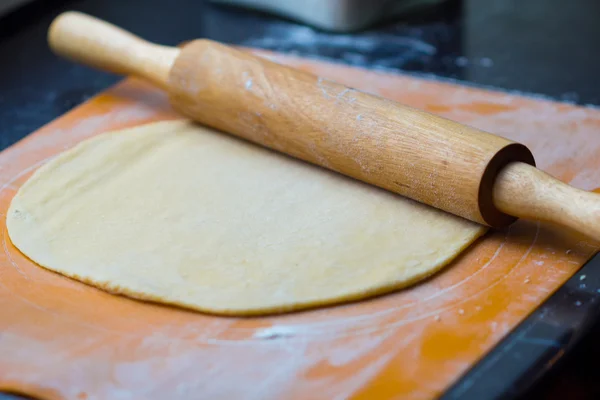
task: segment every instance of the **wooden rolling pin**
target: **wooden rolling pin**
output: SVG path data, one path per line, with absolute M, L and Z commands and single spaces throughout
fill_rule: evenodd
M 196 121 L 292 156 L 400 194 L 482 224 L 500 228 L 514 221 L 515 217 L 546 221 L 567 226 L 600 241 L 600 196 L 564 184 L 536 168 L 532 154 L 525 146 L 473 128 L 320 78 L 316 76 L 271 62 L 250 53 L 207 40 L 195 40 L 178 49 L 149 43 L 117 27 L 81 13 L 69 12 L 61 15 L 51 24 L 48 37 L 50 45 L 56 53 L 82 63 L 119 74 L 135 75 L 145 78 L 168 92 L 174 109 Z

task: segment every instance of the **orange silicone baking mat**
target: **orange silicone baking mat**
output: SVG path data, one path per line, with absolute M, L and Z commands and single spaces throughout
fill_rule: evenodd
M 177 117 L 169 106 L 165 95 L 140 81 L 128 79 L 61 117 L 0 154 L 0 388 L 50 399 L 284 399 L 429 399 L 442 393 L 564 282 L 596 251 L 596 246 L 581 236 L 522 220 L 504 231 L 488 233 L 443 271 L 427 281 L 406 290 L 360 302 L 285 315 L 256 318 L 231 318 L 211 316 L 114 296 L 36 266 L 12 246 L 6 232 L 5 214 L 12 197 L 34 170 L 60 152 L 89 137 L 108 130 Z M 373 93 L 514 139 L 531 147 L 540 168 L 582 189 L 596 189 L 600 182 L 600 110 L 387 73 L 380 73 L 325 63 L 272 55 L 277 60 Z

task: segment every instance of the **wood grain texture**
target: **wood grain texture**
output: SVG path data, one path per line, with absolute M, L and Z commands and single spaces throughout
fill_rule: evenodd
M 544 172 L 525 164 L 516 162 L 507 166 L 499 173 L 494 186 L 494 201 L 499 210 L 511 215 L 526 219 L 543 221 L 568 227 L 596 239 L 600 239 L 600 196 L 594 193 L 583 191 L 563 183 Z
M 491 189 L 497 170 L 513 160 L 533 164 L 533 157 L 525 147 L 509 140 L 324 79 L 255 56 L 208 40 L 195 40 L 183 48 L 170 73 L 169 88 L 171 102 L 177 110 L 191 118 L 213 127 L 270 148 L 380 187 L 477 222 L 494 226 L 503 226 L 515 220 L 494 208 Z

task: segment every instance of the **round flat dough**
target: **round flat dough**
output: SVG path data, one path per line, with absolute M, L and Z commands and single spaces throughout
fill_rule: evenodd
M 407 286 L 441 269 L 485 231 L 483 227 L 407 199 L 186 121 L 169 121 L 100 135 L 80 143 L 43 166 L 26 182 L 13 199 L 7 217 L 8 234 L 16 247 L 41 266 L 114 293 L 220 314 L 246 315 L 285 311 L 361 298 Z

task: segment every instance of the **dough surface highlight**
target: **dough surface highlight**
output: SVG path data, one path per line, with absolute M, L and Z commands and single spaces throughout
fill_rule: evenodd
M 41 266 L 114 293 L 218 314 L 247 315 L 286 311 L 366 297 L 410 285 L 438 271 L 486 231 L 481 226 L 390 193 L 186 121 L 167 121 L 106 133 L 84 141 L 41 167 L 21 188 L 12 201 L 7 217 L 8 234 L 16 247 Z

